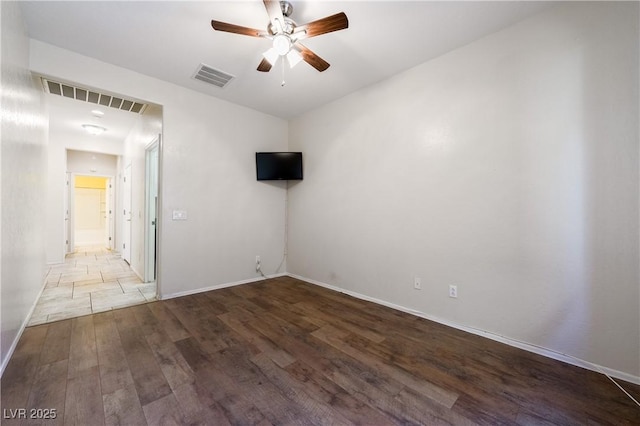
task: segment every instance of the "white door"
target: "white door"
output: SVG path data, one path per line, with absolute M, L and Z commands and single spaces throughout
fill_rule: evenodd
M 157 221 L 158 199 L 158 172 L 159 150 L 159 138 L 149 145 L 146 151 L 146 175 L 145 179 L 146 185 L 146 221 L 145 232 L 146 236 L 145 240 L 145 282 L 154 282 L 156 277 L 157 239 Z
M 106 185 L 106 219 L 107 223 L 106 228 L 106 247 L 110 250 L 114 250 L 114 237 L 115 229 L 114 218 L 114 214 L 115 200 L 115 192 L 113 186 L 113 179 L 108 177 Z
M 131 163 L 125 167 L 125 170 L 123 180 L 123 218 L 122 233 L 123 237 L 122 250 L 122 258 L 129 263 L 131 263 L 131 222 L 132 218 L 131 209 L 132 196 L 131 185 Z

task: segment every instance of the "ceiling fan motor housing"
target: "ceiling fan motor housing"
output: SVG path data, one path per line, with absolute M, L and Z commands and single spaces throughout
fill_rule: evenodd
M 271 35 L 281 34 L 285 34 L 289 35 L 293 33 L 297 25 L 293 20 L 286 16 L 284 18 L 284 24 L 283 22 L 281 32 L 277 25 L 271 24 L 268 26 L 268 30 Z
M 293 12 L 293 9 L 292 4 L 286 1 L 281 1 L 280 4 L 282 12 L 282 13 L 285 17 L 289 17 Z

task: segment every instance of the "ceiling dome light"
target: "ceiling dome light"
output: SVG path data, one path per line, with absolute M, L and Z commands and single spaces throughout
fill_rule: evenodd
M 92 110 L 91 113 L 94 117 L 98 118 L 102 118 L 104 116 L 104 112 L 99 110 Z
M 99 135 L 106 131 L 107 129 L 103 127 L 90 124 L 83 124 L 82 126 L 89 134 L 94 135 Z
M 274 37 L 273 42 L 273 47 L 278 54 L 282 56 L 286 55 L 290 51 L 291 47 L 291 41 L 287 35 L 279 34 Z

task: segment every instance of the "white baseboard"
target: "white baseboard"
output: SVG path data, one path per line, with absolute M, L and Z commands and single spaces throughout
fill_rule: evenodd
M 543 356 L 600 373 L 605 375 L 632 383 L 640 385 L 640 376 L 637 376 L 599 365 L 562 353 L 546 348 L 479 329 L 462 325 L 426 314 L 418 311 L 375 298 L 341 288 L 294 274 L 288 273 L 288 276 L 335 291 L 346 294 L 359 299 L 368 301 L 407 313 L 467 332 L 480 336 Z
M 12 357 L 14 352 L 21 337 L 31 318 L 39 300 L 45 288 L 47 283 L 45 278 L 37 296 L 34 301 L 25 319 L 22 323 L 20 328 L 9 349 L 5 357 L 0 365 L 0 378 L 1 378 L 9 362 Z
M 285 273 L 275 274 L 266 276 L 266 278 L 262 277 L 263 276 L 234 282 L 218 284 L 213 286 L 201 287 L 196 289 L 179 292 L 175 293 L 167 294 L 162 294 L 158 296 L 159 300 L 166 300 L 184 296 L 196 294 L 219 289 L 225 288 L 256 282 L 263 281 L 269 278 L 275 278 L 284 276 L 288 275 Z

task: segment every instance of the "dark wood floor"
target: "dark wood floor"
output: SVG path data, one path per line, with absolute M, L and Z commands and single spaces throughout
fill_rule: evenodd
M 179 424 L 238 425 L 261 424 L 355 424 L 374 425 L 397 424 L 534 424 L 539 425 L 640 424 L 640 409 L 604 376 L 322 288 L 290 278 L 281 278 L 27 328 L 2 379 L 2 424 L 134 425 Z M 51 415 L 55 411 L 55 420 L 13 419 L 9 417 Z M 624 384 L 632 394 L 640 395 L 640 386 Z

